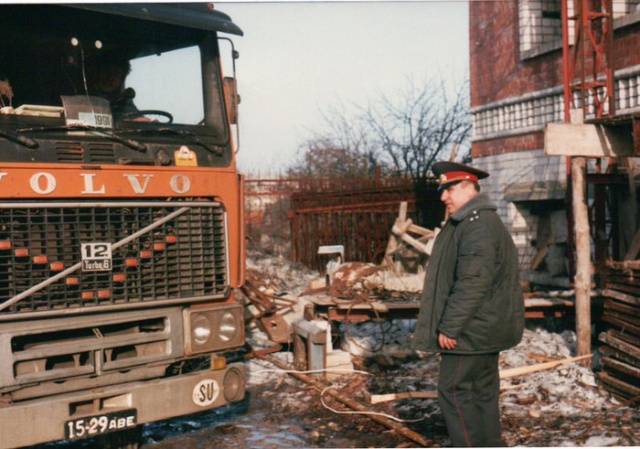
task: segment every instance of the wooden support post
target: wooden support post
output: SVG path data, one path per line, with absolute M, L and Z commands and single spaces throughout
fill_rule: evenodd
M 576 250 L 576 273 L 575 277 L 576 311 L 577 356 L 583 356 L 591 353 L 591 324 L 590 303 L 591 271 L 590 232 L 586 195 L 586 157 L 573 157 L 571 161 L 572 197 Z M 590 359 L 586 359 L 582 361 L 583 366 L 591 367 Z
M 638 203 L 637 188 L 635 180 L 633 165 L 630 158 L 624 158 L 623 160 L 627 170 L 628 175 L 629 193 L 630 198 L 629 205 L 632 209 L 631 214 L 634 220 L 632 229 L 636 230 L 636 232 L 640 231 L 638 212 Z M 626 253 L 624 260 L 634 260 L 640 250 L 640 241 L 636 242 L 639 238 L 637 233 L 633 240 L 630 248 L 624 248 L 624 251 L 619 252 L 622 254 Z M 620 239 L 621 245 L 624 239 Z

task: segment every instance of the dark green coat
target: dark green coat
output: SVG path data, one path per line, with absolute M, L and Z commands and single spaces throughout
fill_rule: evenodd
M 496 207 L 484 193 L 477 195 L 451 216 L 437 237 L 427 268 L 420 309 L 414 340 L 415 349 L 427 352 L 446 352 L 462 354 L 476 354 L 497 352 L 517 345 L 521 341 L 524 325 L 524 301 L 519 279 L 517 252 L 512 239 L 496 212 Z M 449 352 L 438 346 L 438 332 L 457 340 L 457 347 Z

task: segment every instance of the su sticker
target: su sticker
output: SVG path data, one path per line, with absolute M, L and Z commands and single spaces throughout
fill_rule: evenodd
M 194 387 L 192 396 L 194 404 L 201 407 L 206 407 L 212 405 L 216 401 L 218 397 L 220 392 L 220 388 L 218 382 L 212 379 L 206 379 L 201 381 Z

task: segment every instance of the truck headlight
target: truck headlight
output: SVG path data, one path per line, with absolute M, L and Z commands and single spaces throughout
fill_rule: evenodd
M 222 317 L 219 324 L 219 336 L 222 341 L 228 342 L 233 340 L 238 331 L 238 321 L 236 316 L 230 312 L 225 312 Z
M 199 346 L 205 345 L 210 338 L 212 333 L 211 327 L 211 323 L 208 317 L 204 314 L 194 314 L 192 317 L 193 320 L 192 325 L 192 332 L 191 332 L 194 343 Z
M 185 329 L 185 348 L 187 355 L 216 351 L 241 346 L 244 342 L 244 330 L 243 307 L 238 304 L 227 304 L 216 307 L 211 307 L 204 309 L 188 309 L 184 311 Z
M 245 377 L 244 372 L 232 367 L 225 375 L 223 383 L 224 388 L 223 389 L 224 395 L 227 402 L 236 402 L 243 398 L 245 394 Z

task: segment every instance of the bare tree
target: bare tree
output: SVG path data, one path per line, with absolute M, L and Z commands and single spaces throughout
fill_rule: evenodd
M 287 172 L 289 176 L 333 178 L 372 177 L 377 167 L 384 173 L 400 177 L 409 177 L 417 181 L 426 179 L 433 163 L 440 159 L 449 159 L 453 148 L 458 148 L 459 160 L 469 162 L 468 141 L 471 129 L 471 122 L 468 110 L 468 82 L 449 97 L 444 82 L 429 82 L 418 88 L 409 81 L 405 90 L 391 97 L 384 95 L 375 103 L 366 108 L 356 106 L 357 113 L 352 117 L 348 117 L 343 110 L 333 109 L 324 117 L 327 129 L 304 142 L 299 148 L 299 155 Z
M 357 126 L 358 119 L 349 119 L 345 112 L 334 108 L 330 110 L 328 114 L 323 114 L 326 130 L 315 135 L 301 144 L 298 149 L 298 157 L 288 169 L 288 175 L 294 177 L 317 178 L 370 178 L 374 176 L 376 168 L 380 162 L 375 150 L 369 142 L 368 130 Z
M 425 179 L 433 163 L 440 159 L 450 159 L 452 149 L 457 148 L 461 160 L 469 162 L 468 141 L 472 127 L 468 107 L 468 82 L 454 93 L 453 98 L 448 95 L 444 83 L 426 83 L 422 88 L 418 88 L 410 81 L 407 89 L 391 99 L 385 95 L 375 104 L 363 112 L 363 119 L 370 130 L 372 137 L 393 166 L 398 176 L 408 176 L 415 180 Z
M 334 142 L 326 138 L 319 138 L 305 142 L 304 150 L 296 161 L 288 170 L 289 177 L 312 178 L 352 178 L 367 177 L 368 169 L 368 163 L 366 157 L 355 152 L 348 148 L 336 146 Z

